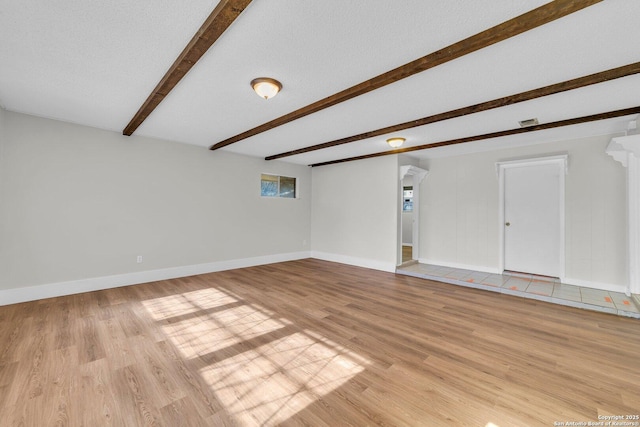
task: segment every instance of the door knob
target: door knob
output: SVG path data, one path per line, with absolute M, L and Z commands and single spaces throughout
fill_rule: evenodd
M 510 226 L 510 222 L 506 222 L 505 225 L 505 226 L 509 227 L 507 226 Z

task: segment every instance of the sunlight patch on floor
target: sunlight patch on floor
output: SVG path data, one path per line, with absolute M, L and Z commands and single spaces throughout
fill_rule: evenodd
M 363 370 L 370 362 L 340 345 L 311 330 L 301 330 L 284 318 L 278 318 L 273 312 L 255 304 L 249 304 L 240 297 L 217 289 L 205 289 L 144 301 L 145 308 L 161 326 L 164 333 L 185 359 L 192 359 L 207 366 L 200 369 L 201 375 L 234 421 L 241 425 L 277 425 L 322 397 L 343 385 Z
M 252 425 L 258 420 L 265 425 L 275 425 L 282 422 L 322 397 L 344 384 L 364 369 L 369 362 L 344 348 L 307 330 L 284 337 L 211 365 L 201 371 L 202 376 L 224 405 L 226 410 L 238 423 Z
M 167 320 L 174 317 L 183 316 L 206 309 L 212 309 L 237 302 L 237 299 L 225 293 L 211 288 L 195 291 L 142 301 L 144 306 L 150 314 L 154 320 Z
M 277 331 L 285 326 L 282 322 L 271 319 L 259 313 L 247 313 L 247 306 L 230 310 L 233 314 L 220 314 L 212 319 L 183 321 L 178 324 L 167 325 L 162 327 L 163 332 L 170 338 L 172 342 L 181 352 L 186 357 L 201 356 L 234 346 L 244 341 Z

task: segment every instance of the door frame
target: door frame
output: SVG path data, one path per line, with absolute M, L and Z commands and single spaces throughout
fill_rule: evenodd
M 402 195 L 403 179 L 408 176 L 413 176 L 413 206 L 412 219 L 413 223 L 412 228 L 412 260 L 418 260 L 419 254 L 419 245 L 420 201 L 420 184 L 424 178 L 428 175 L 429 171 L 412 165 L 406 165 L 399 168 L 399 186 L 400 190 L 399 217 L 398 249 L 397 247 L 398 256 L 397 265 L 402 264 Z
M 496 162 L 496 172 L 498 176 L 499 184 L 499 207 L 498 212 L 499 254 L 499 261 L 498 268 L 501 273 L 504 273 L 505 257 L 505 187 L 504 182 L 506 169 L 522 167 L 549 165 L 556 165 L 559 170 L 559 221 L 560 227 L 559 246 L 559 279 L 564 282 L 565 276 L 565 175 L 568 174 L 568 154 L 548 156 Z

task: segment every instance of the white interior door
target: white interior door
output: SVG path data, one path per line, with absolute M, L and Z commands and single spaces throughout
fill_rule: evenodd
M 560 188 L 564 184 L 562 168 L 557 163 L 505 168 L 504 173 L 504 270 L 515 271 L 557 277 L 561 276 L 562 233 L 561 220 L 561 196 L 564 192 Z

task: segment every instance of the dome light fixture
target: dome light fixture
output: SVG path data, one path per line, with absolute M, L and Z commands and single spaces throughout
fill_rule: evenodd
M 265 99 L 269 99 L 275 96 L 282 88 L 282 84 L 278 81 L 274 79 L 265 77 L 260 77 L 262 78 L 257 78 L 251 81 L 251 85 L 256 94 L 261 97 Z
M 398 148 L 404 143 L 406 139 L 401 137 L 394 137 L 386 140 L 387 143 L 393 148 Z

